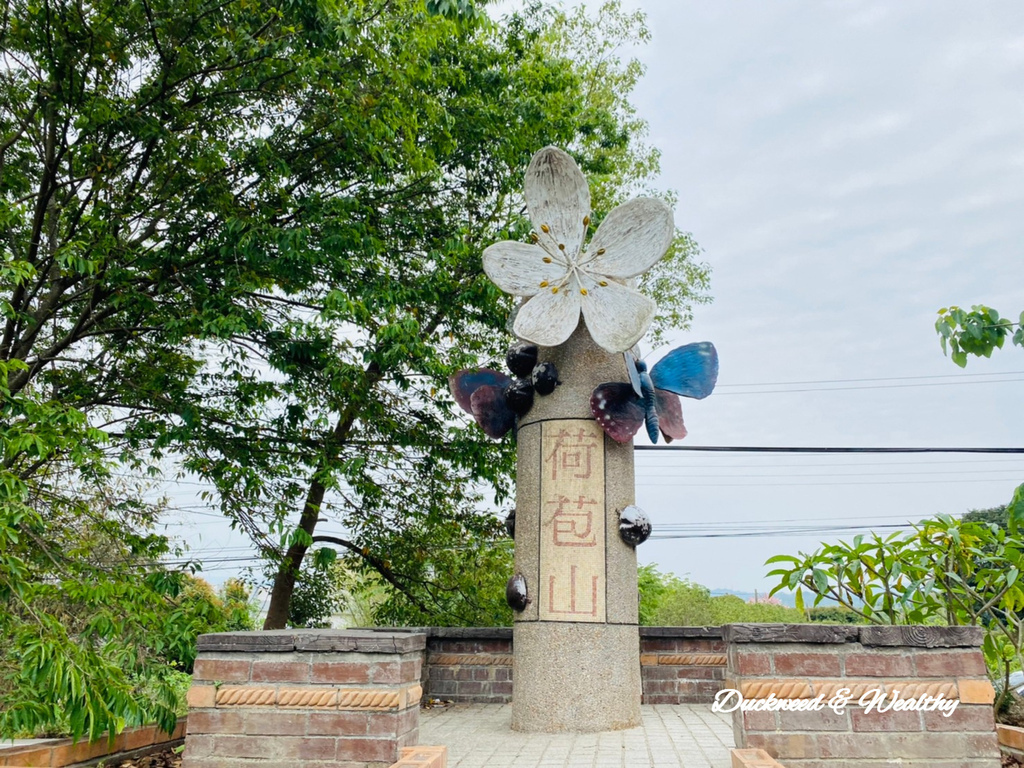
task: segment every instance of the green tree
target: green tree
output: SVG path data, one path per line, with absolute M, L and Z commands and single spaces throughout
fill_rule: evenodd
M 962 368 L 966 366 L 969 355 L 989 358 L 995 349 L 1001 349 L 1008 335 L 1014 345 L 1024 347 L 1024 311 L 1016 322 L 1002 317 L 996 310 L 983 305 L 975 305 L 968 311 L 956 306 L 940 309 L 935 325 L 944 354 L 950 353 L 954 363 Z
M 11 472 L 0 473 L 0 685 L 0 734 L 6 737 L 52 731 L 97 737 L 103 732 L 154 721 L 172 728 L 181 691 L 172 661 L 182 636 L 167 630 L 183 575 L 161 569 L 154 563 L 171 552 L 166 539 L 151 532 L 159 509 L 136 502 L 132 492 L 101 476 L 56 471 L 53 464 L 30 485 Z M 54 434 L 40 450 L 62 451 L 66 457 L 92 462 L 95 457 L 75 441 L 75 433 L 64 439 Z M 17 421 L 5 431 L 9 434 L 19 429 Z M 185 641 L 194 649 L 194 634 Z M 69 413 L 57 406 L 51 411 Z
M 426 610 L 444 613 L 417 562 L 383 557 L 393 533 L 455 522 L 462 536 L 483 536 L 495 523 L 480 512 L 488 486 L 499 501 L 507 495 L 512 458 L 511 444 L 490 444 L 454 415 L 443 384 L 451 371 L 501 356 L 510 302 L 483 277 L 478 254 L 491 240 L 527 235 L 517 193 L 531 152 L 549 142 L 567 146 L 594 181 L 596 215 L 655 172 L 657 154 L 635 142 L 641 127 L 626 99 L 641 70 L 613 51 L 647 35 L 640 20 L 608 2 L 592 22 L 538 5 L 495 26 L 462 3 L 425 5 L 415 0 L 273 3 L 148 0 L 102 0 L 86 8 L 69 0 L 13 1 L 3 19 L 2 140 L 0 144 L 0 311 L 3 317 L 0 358 L 5 376 L 6 473 L 30 483 L 49 461 L 84 468 L 86 451 L 126 460 L 152 452 L 211 483 L 213 500 L 277 564 L 266 627 L 283 627 L 300 567 L 323 518 L 345 526 L 344 547 Z M 655 293 L 683 287 L 666 301 L 667 316 L 686 321 L 691 305 L 705 299 L 707 272 L 692 241 L 681 232 Z
M 1014 344 L 1024 348 L 1024 310 L 1016 321 L 1001 317 L 998 311 L 983 305 L 974 305 L 969 312 L 957 306 L 940 309 L 935 325 L 944 354 L 949 350 L 953 362 L 962 368 L 966 366 L 969 355 L 989 358 L 995 349 L 1001 349 L 1008 335 Z M 1024 522 L 1024 483 L 1016 488 L 1013 496 L 1007 507 L 1009 520 L 1016 526 Z
M 990 667 L 1008 676 L 1011 665 L 1024 663 L 1024 591 L 1019 580 L 1024 564 L 1024 542 L 1012 531 L 991 523 L 966 521 L 942 515 L 918 523 L 910 533 L 895 532 L 884 538 L 876 534 L 855 537 L 851 543 L 826 544 L 812 554 L 774 556 L 767 562 L 781 565 L 770 573 L 781 580 L 772 593 L 785 589 L 796 590 L 798 607 L 803 605 L 803 591 L 813 594 L 815 607 L 826 598 L 876 624 L 931 623 L 977 626 L 987 629 L 983 649 Z
M 465 603 L 434 587 L 445 572 L 429 554 L 441 544 L 494 540 L 495 516 L 480 511 L 507 497 L 514 447 L 486 441 L 454 412 L 444 384 L 452 371 L 502 357 L 510 301 L 483 277 L 479 254 L 489 241 L 527 236 L 519 194 L 522 172 L 535 149 L 550 143 L 568 147 L 594 182 L 595 217 L 653 175 L 658 155 L 636 142 L 642 127 L 627 102 L 640 69 L 613 51 L 645 36 L 641 21 L 608 2 L 592 22 L 539 4 L 494 25 L 467 3 L 379 0 L 268 2 L 10 0 L 0 20 L 0 443 L 0 582 L 5 637 L 14 638 L 9 680 L 22 680 L 45 653 L 52 662 L 3 715 L 2 727 L 23 728 L 68 707 L 76 734 L 119 727 L 155 712 L 130 684 L 136 657 L 157 663 L 143 631 L 166 610 L 182 581 L 157 565 L 168 544 L 139 523 L 121 521 L 118 537 L 137 559 L 117 568 L 67 561 L 81 550 L 56 551 L 55 508 L 83 516 L 80 489 L 107 492 L 111 468 L 138 474 L 155 458 L 209 482 L 211 500 L 277 564 L 267 627 L 285 626 L 298 573 L 324 519 L 345 528 L 335 543 L 403 595 L 424 616 L 442 617 Z M 665 301 L 666 316 L 685 321 L 692 305 L 705 299 L 707 272 L 691 239 L 679 232 L 668 270 L 652 290 L 686 286 Z M 94 634 L 49 633 L 60 620 L 43 607 L 69 590 L 97 615 Z M 45 572 L 54 558 L 62 569 L 58 578 Z M 114 598 L 123 615 L 108 616 Z

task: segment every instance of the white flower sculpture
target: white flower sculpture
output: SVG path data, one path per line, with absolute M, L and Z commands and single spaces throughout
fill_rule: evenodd
M 505 240 L 489 246 L 483 253 L 484 270 L 491 280 L 506 293 L 531 298 L 519 309 L 513 328 L 517 336 L 542 346 L 557 346 L 568 339 L 577 326 L 581 310 L 593 341 L 611 353 L 623 352 L 634 346 L 645 334 L 656 313 L 656 303 L 626 283 L 646 271 L 664 256 L 674 234 L 673 212 L 665 202 L 652 198 L 638 198 L 613 209 L 598 228 L 587 250 L 582 250 L 590 220 L 590 196 L 587 181 L 571 156 L 553 146 L 535 153 L 525 175 L 524 190 L 529 216 L 537 231 L 532 244 Z

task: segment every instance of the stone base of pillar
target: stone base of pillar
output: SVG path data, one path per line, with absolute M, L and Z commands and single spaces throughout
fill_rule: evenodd
M 639 661 L 639 631 L 636 625 L 541 622 L 517 622 L 514 627 L 514 694 L 512 706 L 512 730 L 528 732 L 591 732 L 626 729 L 640 725 L 641 673 Z

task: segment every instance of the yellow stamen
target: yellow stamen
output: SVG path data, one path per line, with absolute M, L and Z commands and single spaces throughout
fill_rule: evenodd
M 544 288 L 548 287 L 549 284 L 548 281 L 542 281 L 539 285 L 539 287 Z
M 589 294 L 585 288 L 581 288 L 580 291 L 581 294 L 585 296 Z
M 606 281 L 599 281 L 599 285 L 603 287 L 606 287 L 608 284 L 608 282 Z
M 557 288 L 559 287 L 554 287 L 553 286 L 552 291 L 553 294 L 557 294 L 559 289 Z
M 541 226 L 541 230 L 545 233 L 549 233 L 550 232 L 550 228 L 546 224 L 542 224 Z
M 583 220 L 583 223 L 585 227 L 590 225 L 590 221 L 591 221 L 589 216 L 585 216 Z
M 558 247 L 561 251 L 564 251 L 565 249 L 565 245 L 563 244 L 559 244 Z
M 552 259 L 549 257 L 545 257 L 542 259 L 544 263 L 548 263 L 548 264 L 552 263 Z
M 606 249 L 602 248 L 597 251 L 597 255 L 599 256 L 604 254 L 606 251 Z
M 536 244 L 539 240 L 539 238 L 537 234 L 533 232 L 530 233 L 530 238 L 531 242 Z

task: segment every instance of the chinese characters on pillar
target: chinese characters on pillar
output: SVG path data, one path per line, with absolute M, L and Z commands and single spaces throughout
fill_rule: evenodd
M 545 421 L 542 426 L 541 518 L 539 620 L 582 622 L 605 622 L 605 520 L 604 433 L 594 420 Z

